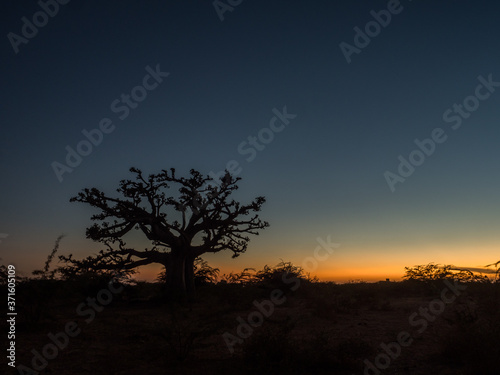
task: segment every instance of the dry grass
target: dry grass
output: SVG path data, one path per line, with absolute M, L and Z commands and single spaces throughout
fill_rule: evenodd
M 61 331 L 67 321 L 76 321 L 82 330 L 41 374 L 103 375 L 120 374 L 251 374 L 260 372 L 268 374 L 362 374 L 364 358 L 373 360 L 380 351 L 380 342 L 393 342 L 400 331 L 415 331 L 407 320 L 412 313 L 439 296 L 434 287 L 427 284 L 412 282 L 338 285 L 305 281 L 294 291 L 275 280 L 266 280 L 262 283 L 253 285 L 231 284 L 207 285 L 200 288 L 198 300 L 190 305 L 171 305 L 161 302 L 159 285 L 141 284 L 128 287 L 90 323 L 76 313 L 77 306 L 86 300 L 86 294 L 94 297 L 99 289 L 66 282 L 51 283 L 49 291 L 41 284 L 20 286 L 18 299 L 19 315 L 17 343 L 17 362 L 30 366 L 33 348 L 40 351 L 49 341 L 47 333 Z M 474 283 L 429 326 L 383 373 L 390 374 L 496 374 L 500 325 L 498 284 Z M 272 314 L 230 353 L 222 337 L 224 332 L 236 333 L 239 317 L 246 319 L 255 308 L 252 302 L 267 299 L 275 288 L 283 291 L 286 301 L 275 308 Z M 42 292 L 51 297 L 45 300 L 34 298 Z M 30 310 L 41 312 L 32 318 Z

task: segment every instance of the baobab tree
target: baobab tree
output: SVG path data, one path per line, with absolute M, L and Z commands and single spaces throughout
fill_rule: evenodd
M 106 248 L 95 255 L 80 261 L 74 259 L 70 256 L 60 258 L 76 267 L 83 267 L 95 270 L 132 270 L 140 266 L 156 263 L 163 265 L 166 271 L 165 278 L 167 289 L 171 294 L 177 296 L 192 296 L 194 292 L 194 260 L 205 253 L 215 253 L 226 250 L 232 252 L 233 258 L 245 252 L 249 241 L 249 234 L 259 235 L 258 230 L 270 226 L 267 222 L 261 220 L 257 213 L 266 200 L 261 195 L 248 204 L 242 204 L 231 198 L 231 194 L 238 189 L 237 183 L 241 179 L 232 176 L 228 171 L 219 181 L 192 169 L 189 177 L 177 177 L 173 168 L 145 177 L 139 169 L 131 167 L 130 172 L 135 173 L 135 180 L 121 180 L 117 191 L 122 197 L 117 198 L 108 195 L 95 188 L 84 189 L 69 201 L 73 202 L 83 202 L 97 208 L 101 211 L 90 218 L 96 222 L 86 230 L 86 237 L 104 244 Z M 134 228 L 141 231 L 150 243 L 150 247 L 140 250 L 127 246 L 124 236 Z

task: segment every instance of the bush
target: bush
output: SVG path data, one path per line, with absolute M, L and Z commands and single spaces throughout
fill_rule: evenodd
M 478 275 L 468 270 L 459 270 L 450 265 L 442 265 L 431 263 L 424 265 L 419 265 L 412 267 L 405 267 L 405 275 L 402 277 L 406 280 L 431 281 L 441 281 L 445 279 L 456 280 L 463 282 L 469 282 L 473 281 L 488 282 L 489 280 L 485 275 Z

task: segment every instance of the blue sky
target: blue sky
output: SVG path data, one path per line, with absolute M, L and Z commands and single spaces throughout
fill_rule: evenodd
M 315 250 L 317 237 L 332 239 L 341 246 L 313 272 L 327 280 L 372 279 L 401 276 L 404 266 L 434 262 L 474 267 L 498 261 L 498 157 L 500 88 L 478 104 L 457 130 L 442 115 L 476 92 L 480 76 L 500 82 L 499 5 L 493 2 L 451 1 L 431 3 L 405 0 L 399 3 L 400 13 L 392 14 L 390 22 L 348 61 L 339 46 L 343 41 L 355 47 L 355 26 L 363 30 L 374 19 L 370 11 L 381 12 L 398 2 L 374 1 L 315 2 L 243 1 L 220 19 L 211 2 L 178 1 L 68 2 L 25 44 L 19 44 L 17 53 L 8 38 L 9 32 L 22 36 L 23 17 L 31 21 L 41 7 L 35 2 L 7 2 L 2 13 L 2 91 L 0 152 L 2 181 L 0 232 L 9 235 L 0 242 L 1 262 L 14 264 L 25 274 L 42 265 L 59 233 L 66 233 L 59 251 L 84 257 L 101 248 L 85 238 L 85 228 L 90 224 L 91 208 L 68 200 L 84 187 L 98 187 L 111 193 L 133 165 L 151 174 L 173 166 L 181 175 L 193 168 L 205 173 L 221 171 L 231 159 L 242 167 L 240 198 L 247 201 L 260 194 L 268 199 L 261 216 L 272 225 L 251 241 L 247 253 L 233 260 L 228 252 L 207 257 L 210 263 L 227 271 L 278 263 L 282 259 L 299 264 Z M 60 183 L 51 165 L 65 162 L 67 145 L 75 149 L 84 138 L 82 131 L 97 128 L 102 118 L 109 118 L 115 127 Z M 430 138 L 434 129 L 442 128 L 447 137 L 392 193 L 383 173 L 397 173 L 400 155 L 406 159 L 417 148 L 413 140 Z M 122 121 L 110 106 L 143 82 L 148 67 L 170 73 Z M 268 127 L 276 109 L 282 111 L 284 106 L 295 118 L 248 162 L 237 146 Z M 148 270 L 145 277 L 150 277 L 157 269 Z

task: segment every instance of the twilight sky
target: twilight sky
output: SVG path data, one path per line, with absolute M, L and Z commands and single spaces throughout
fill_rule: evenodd
M 45 0 L 24 2 L 8 0 L 1 14 L 1 125 L 0 256 L 3 264 L 14 263 L 25 275 L 42 266 L 58 235 L 65 233 L 59 252 L 82 258 L 102 248 L 84 237 L 94 209 L 68 200 L 84 187 L 97 187 L 111 194 L 133 165 L 150 174 L 172 167 L 185 176 L 191 168 L 216 173 L 237 161 L 241 180 L 238 197 L 247 202 L 259 194 L 268 198 L 261 216 L 272 225 L 252 240 L 246 253 L 234 260 L 229 252 L 206 256 L 210 264 L 226 272 L 290 261 L 300 265 L 315 252 L 318 237 L 341 245 L 316 267 L 305 268 L 325 280 L 376 280 L 401 277 L 405 267 L 431 262 L 477 267 L 500 260 L 499 207 L 500 175 L 498 171 L 500 132 L 500 4 L 492 1 L 308 1 L 220 0 L 214 1 L 61 1 Z M 141 276 L 152 280 L 160 267 L 143 268 Z

